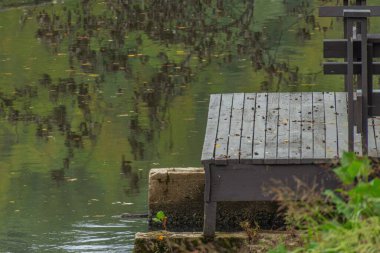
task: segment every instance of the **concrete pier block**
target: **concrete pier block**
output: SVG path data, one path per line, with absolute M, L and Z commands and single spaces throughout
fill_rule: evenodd
M 151 223 L 151 219 L 158 211 L 164 211 L 168 218 L 168 229 L 171 231 L 201 231 L 203 223 L 203 203 L 204 181 L 204 172 L 203 168 L 162 168 L 158 169 L 151 169 L 149 176 L 149 199 L 150 229 L 161 229 L 160 224 Z M 217 212 L 217 227 L 218 231 L 237 231 L 241 230 L 239 223 L 248 220 L 252 224 L 257 223 L 263 229 L 275 229 L 281 227 L 283 223 L 282 219 L 276 215 L 277 205 L 272 202 L 264 202 L 222 202 L 218 203 Z

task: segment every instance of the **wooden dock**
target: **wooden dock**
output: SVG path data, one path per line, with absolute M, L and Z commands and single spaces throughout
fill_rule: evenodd
M 348 140 L 349 133 L 348 124 L 347 92 L 303 92 L 301 93 L 249 93 L 217 94 L 211 95 L 206 132 L 201 160 L 204 166 L 205 176 L 204 235 L 213 237 L 215 233 L 217 202 L 224 201 L 270 201 L 274 198 L 266 189 L 273 188 L 273 182 L 280 182 L 296 191 L 300 181 L 318 190 L 338 188 L 339 183 L 335 175 L 329 167 L 349 149 Z M 379 157 L 380 152 L 380 118 L 374 118 L 368 119 L 368 155 L 374 157 Z M 362 155 L 361 134 L 354 134 L 354 149 L 357 154 Z
M 251 93 L 217 94 L 211 95 L 208 122 L 202 157 L 202 162 L 214 160 L 216 164 L 237 163 L 260 164 L 270 164 L 327 163 L 342 156 L 343 152 L 348 150 L 347 92 L 303 92 L 301 93 Z M 369 156 L 380 157 L 380 118 L 372 118 L 368 120 L 369 138 L 368 148 Z M 355 152 L 360 155 L 362 151 L 360 134 L 356 134 L 355 139 Z

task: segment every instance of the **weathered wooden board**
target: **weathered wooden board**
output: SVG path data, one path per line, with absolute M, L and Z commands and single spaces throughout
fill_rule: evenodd
M 358 156 L 362 156 L 363 152 L 362 151 L 362 138 L 360 133 L 357 133 L 357 129 L 355 125 L 354 128 L 355 132 L 354 137 L 354 150 L 355 154 L 360 155 Z
M 347 74 L 347 66 L 348 66 L 347 62 L 327 62 L 323 63 L 323 70 L 324 74 L 329 75 L 342 75 Z M 353 73 L 356 74 L 361 74 L 361 62 L 354 62 L 353 65 Z M 379 75 L 380 73 L 380 63 L 378 62 L 374 62 L 372 66 L 372 70 L 374 75 Z
M 201 160 L 206 161 L 212 159 L 214 156 L 215 145 L 217 133 L 219 117 L 220 106 L 221 100 L 221 94 L 214 94 L 210 96 L 210 98 L 208 116 L 208 118 L 205 136 L 202 154 Z
M 296 163 L 294 164 L 300 163 L 301 155 L 302 144 L 301 137 L 301 122 L 302 110 L 301 112 L 302 94 L 300 93 L 290 93 L 289 121 L 290 124 L 289 129 L 289 159 L 288 163 Z
M 281 95 L 279 98 L 279 109 L 278 130 L 278 134 L 277 138 L 278 138 L 277 144 L 278 142 L 277 153 L 277 162 L 280 163 L 285 164 L 283 163 L 288 163 L 289 159 L 289 125 L 289 117 L 290 97 L 290 93 L 281 93 Z
M 279 108 L 279 93 L 268 93 L 267 124 L 266 124 L 265 157 L 265 161 L 268 163 L 276 163 L 277 153 L 278 148 L 277 144 L 278 136 L 278 130 Z
M 242 132 L 242 125 L 244 105 L 245 95 L 244 93 L 237 93 L 233 95 L 233 102 L 231 116 L 231 120 L 229 137 L 228 146 L 228 159 L 232 161 L 237 162 L 239 161 L 240 153 L 240 144 Z
M 368 121 L 368 156 L 373 157 L 378 157 L 378 152 L 375 137 L 375 132 L 374 121 L 371 117 Z
M 255 119 L 254 134 L 253 153 L 253 157 L 254 161 L 253 162 L 261 163 L 264 161 L 265 153 L 265 133 L 266 129 L 267 109 L 267 93 L 258 93 L 256 97 L 256 110 Z
M 222 164 L 227 163 L 228 155 L 228 143 L 230 127 L 231 117 L 231 113 L 233 98 L 233 94 L 224 94 L 222 95 L 221 104 L 218 127 L 217 138 L 215 148 L 215 160 L 216 160 L 218 164 Z
M 253 156 L 253 151 L 254 129 L 256 106 L 256 93 L 246 93 L 245 96 L 244 106 L 243 117 L 242 136 L 241 141 L 240 160 L 251 160 Z
M 322 92 L 314 92 L 313 95 L 313 151 L 314 161 L 321 160 L 325 160 L 326 156 L 326 142 L 325 119 L 325 115 L 324 96 Z
M 335 92 L 336 104 L 337 125 L 338 131 L 337 130 L 338 135 L 338 151 L 339 157 L 342 157 L 343 153 L 344 152 L 348 150 L 348 128 L 347 107 L 347 93 L 343 92 Z
M 304 163 L 309 163 L 313 161 L 313 147 L 314 149 L 313 140 L 313 93 L 303 92 L 302 95 L 302 108 L 301 131 L 301 139 L 302 143 L 301 156 L 301 162 Z
M 337 130 L 338 132 L 337 123 L 337 119 L 335 101 L 335 93 L 331 92 L 325 92 L 324 95 L 325 116 L 326 138 L 326 158 L 330 159 L 337 158 L 338 156 L 338 143 Z
M 375 141 L 377 148 L 378 153 L 378 157 L 380 157 L 380 118 L 377 117 L 373 119 L 374 129 Z
M 342 156 L 343 152 L 348 150 L 347 94 L 343 92 L 315 92 L 291 93 L 286 92 L 282 93 L 250 93 L 220 94 L 212 95 L 210 99 L 208 119 L 204 144 L 202 154 L 202 163 L 207 164 L 225 165 L 238 163 L 245 164 L 304 164 L 325 163 Z M 370 118 L 368 123 L 369 131 L 369 156 L 374 157 L 380 157 L 380 118 Z M 355 134 L 355 151 L 358 155 L 362 154 L 360 134 Z
M 344 13 L 345 7 L 347 10 L 347 7 L 343 6 L 323 6 L 319 8 L 319 16 L 322 17 L 341 17 L 345 16 L 345 11 Z M 368 15 L 372 17 L 375 17 L 380 15 L 380 7 L 378 6 L 350 6 L 349 9 L 352 10 L 360 10 L 365 11 L 369 10 Z

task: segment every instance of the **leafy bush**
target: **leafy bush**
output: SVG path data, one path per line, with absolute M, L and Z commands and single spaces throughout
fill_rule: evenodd
M 302 193 L 301 201 L 293 201 L 295 193 L 287 189 L 280 189 L 275 192 L 278 197 L 282 202 L 282 209 L 285 210 L 286 222 L 292 229 L 296 228 L 307 233 L 302 234 L 302 244 L 297 248 L 290 251 L 282 244 L 269 252 L 273 253 L 296 252 L 306 252 L 310 253 L 325 252 L 333 253 L 338 252 L 350 253 L 379 252 L 380 248 L 380 179 L 374 176 L 376 173 L 369 159 L 365 157 L 360 158 L 351 153 L 345 153 L 340 163 L 340 167 L 333 170 L 342 183 L 342 188 L 335 190 L 325 190 L 322 195 L 317 193 L 314 189 L 300 183 L 301 195 Z M 286 193 L 292 197 L 285 198 Z

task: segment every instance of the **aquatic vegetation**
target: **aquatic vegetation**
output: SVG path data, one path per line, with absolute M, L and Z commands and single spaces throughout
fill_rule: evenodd
M 282 207 L 286 208 L 285 215 L 289 226 L 305 231 L 305 235 L 300 234 L 302 239 L 301 246 L 289 252 L 376 252 L 380 246 L 380 179 L 376 176 L 378 172 L 378 164 L 370 162 L 368 158 L 360 158 L 352 153 L 345 153 L 338 168 L 333 170 L 342 183 L 342 188 L 335 190 L 327 190 L 321 195 L 316 193 L 308 194 L 309 202 L 297 202 L 289 200 L 285 200 Z M 288 252 L 285 246 L 281 245 L 276 249 L 269 252 Z M 282 195 L 281 199 L 286 196 Z

